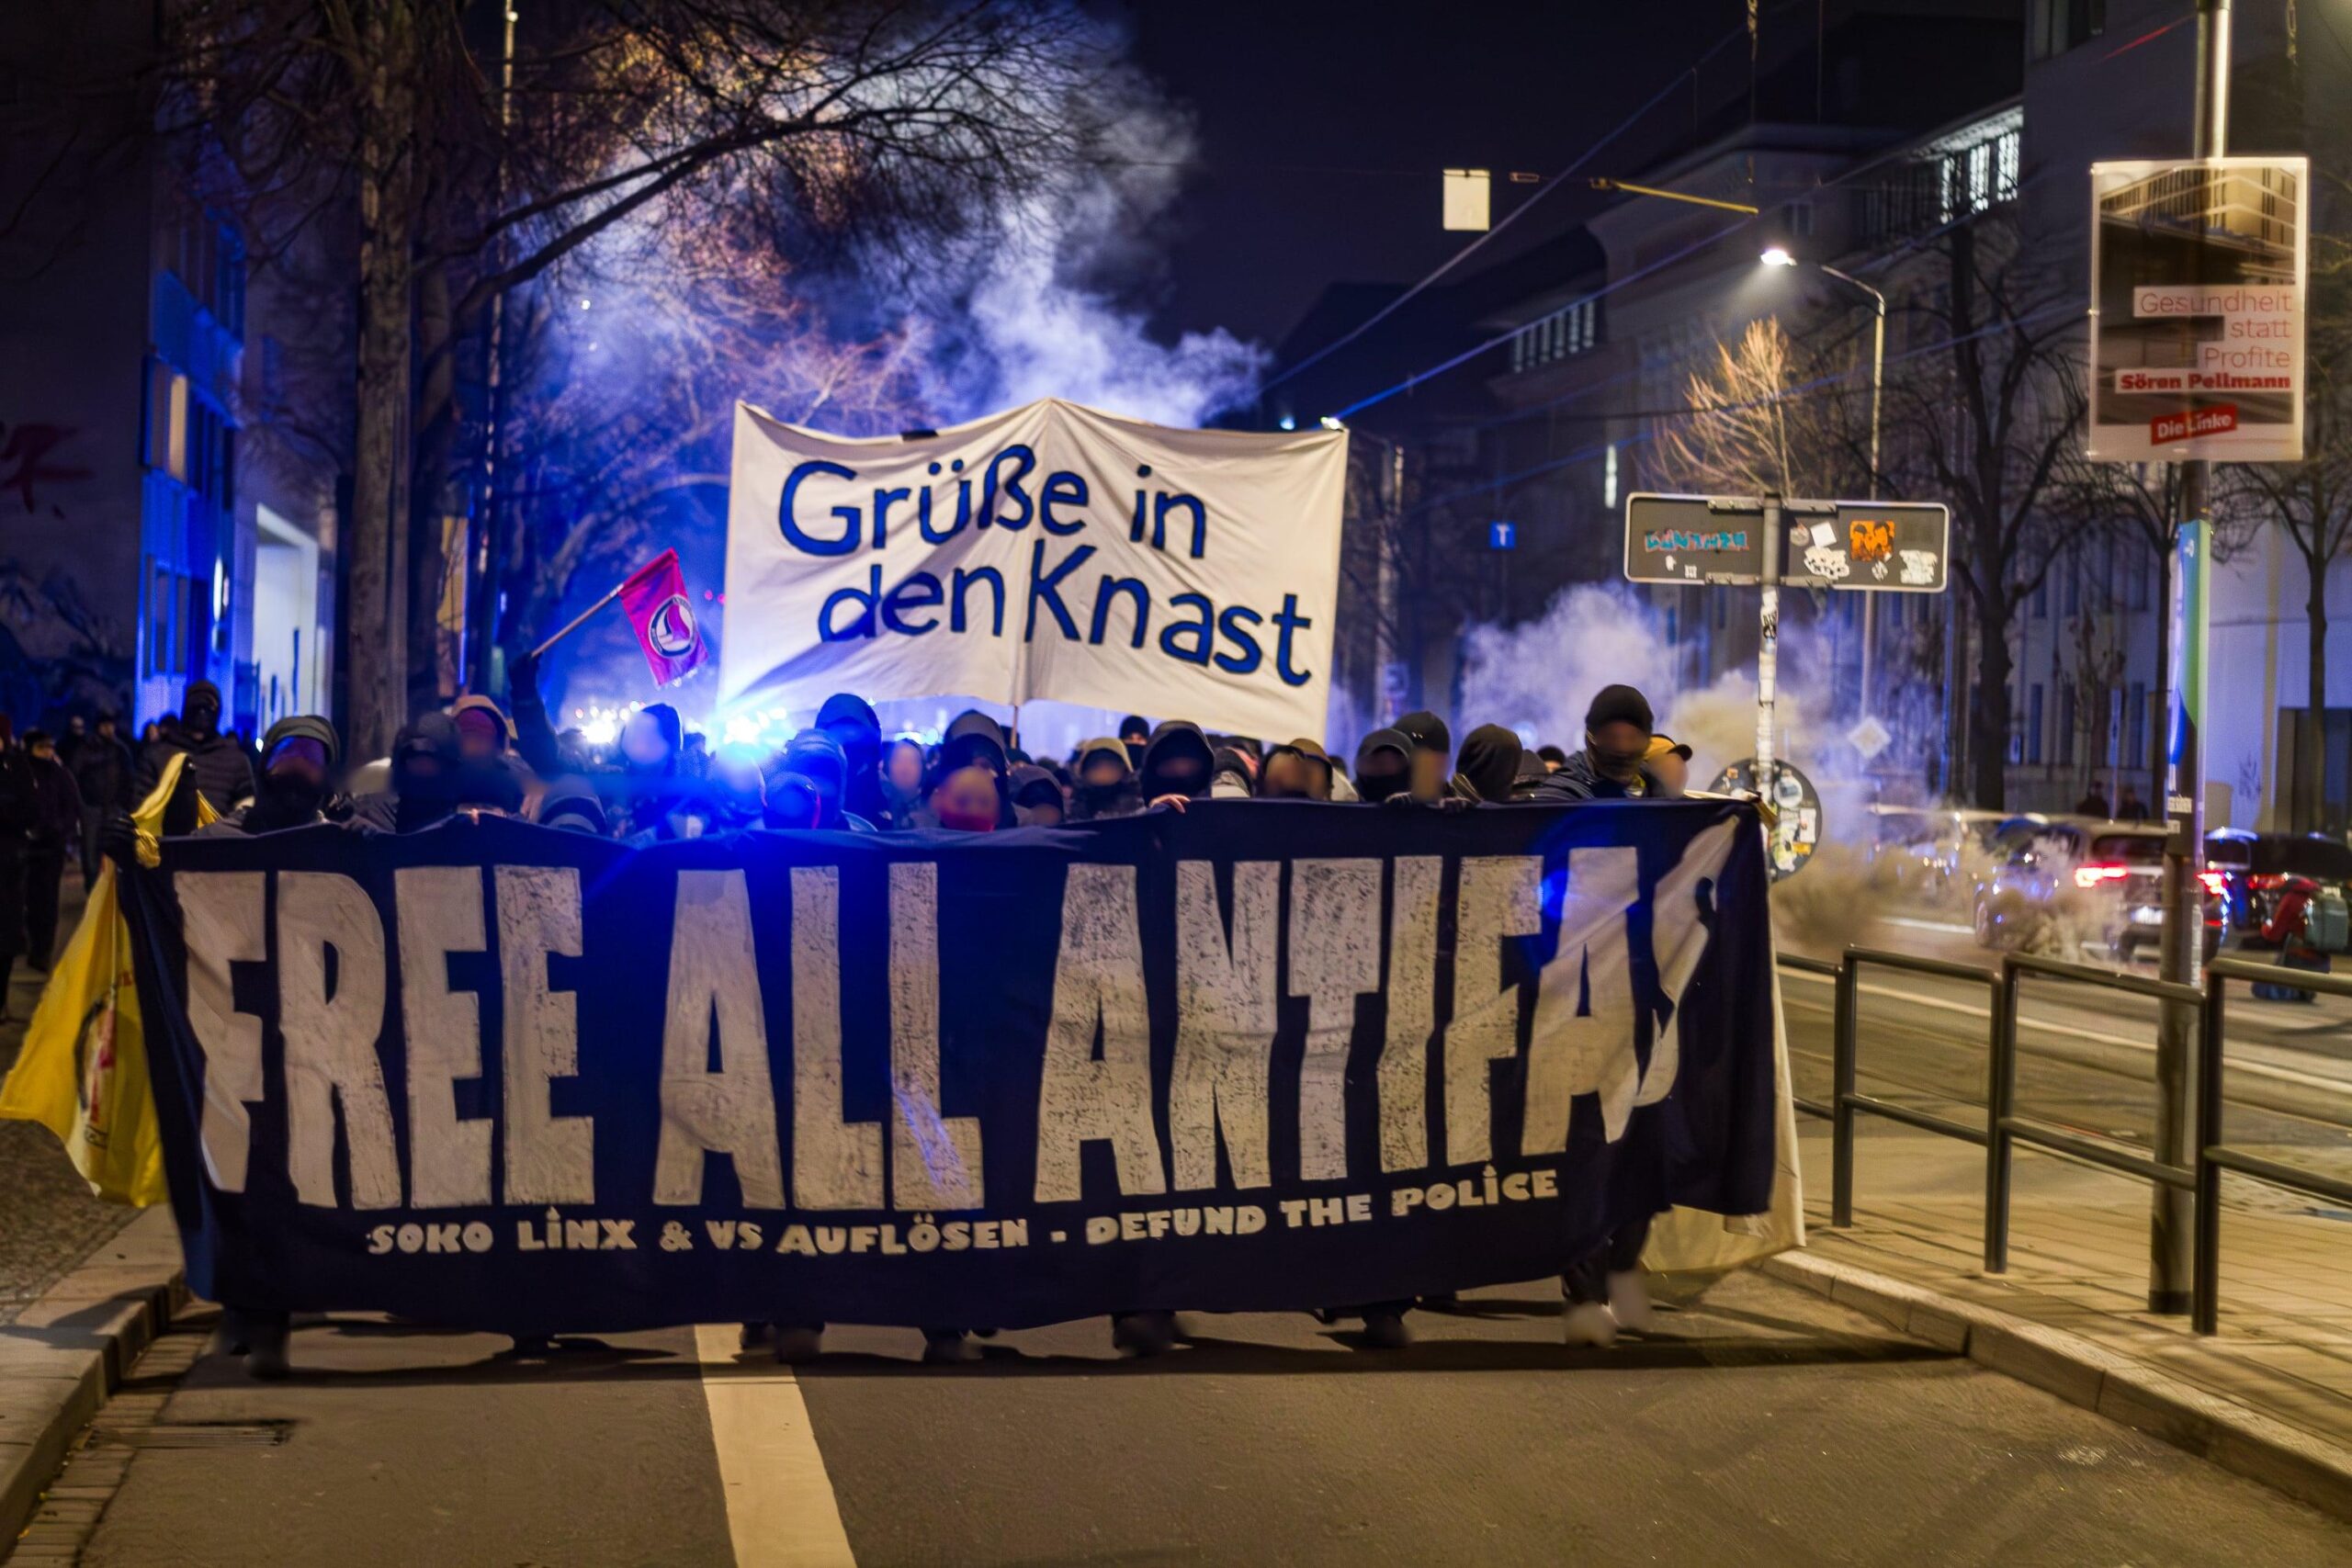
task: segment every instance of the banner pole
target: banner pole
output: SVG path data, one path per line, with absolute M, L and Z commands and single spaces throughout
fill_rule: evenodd
M 618 597 L 628 580 L 625 580 L 551 636 L 533 649 L 529 657 L 536 660 L 573 632 Z

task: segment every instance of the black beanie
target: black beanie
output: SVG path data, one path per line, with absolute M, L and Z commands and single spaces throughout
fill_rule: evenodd
M 1654 729 L 1654 716 L 1649 704 L 1640 692 L 1630 685 L 1612 684 L 1603 688 L 1594 698 L 1588 711 L 1586 728 L 1588 734 L 1611 722 L 1630 722 L 1647 734 Z

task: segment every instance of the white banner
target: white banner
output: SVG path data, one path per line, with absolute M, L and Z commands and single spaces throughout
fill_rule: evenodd
M 876 700 L 967 695 L 1007 705 L 1041 698 L 1193 720 L 1272 740 L 1322 732 L 1332 647 L 1347 437 L 1343 431 L 1261 434 L 1171 429 L 1048 399 L 926 436 L 848 440 L 786 423 L 739 403 L 734 431 L 720 698 L 811 707 L 837 690 Z
M 2092 290 L 2088 456 L 2098 460 L 2297 461 L 2303 457 L 2305 296 L 2310 190 L 2308 161 L 2301 157 L 2226 157 L 2199 161 L 2102 162 L 2092 166 Z

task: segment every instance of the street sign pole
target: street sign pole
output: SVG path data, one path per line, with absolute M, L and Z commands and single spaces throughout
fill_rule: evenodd
M 1781 498 L 1775 493 L 1763 497 L 1761 527 L 1763 541 L 1758 683 L 1758 717 L 1755 747 L 1756 787 L 1766 803 L 1775 801 L 1776 773 L 1774 754 L 1780 564 L 1784 547 Z
M 2204 923 L 2203 852 L 2205 802 L 2200 729 L 2205 704 L 2205 654 L 2210 627 L 2209 526 L 2211 461 L 2194 458 L 2182 465 L 2181 513 L 2171 599 L 2174 681 L 2165 807 L 2170 829 L 2164 865 L 2165 908 L 2161 940 L 2161 978 L 2194 986 L 2201 976 Z M 2157 1100 L 2154 1153 L 2157 1160 L 2184 1167 L 2194 1163 L 2189 1097 L 2200 1011 L 2195 1004 L 2165 1002 L 2161 1010 L 2157 1045 Z M 2197 98 L 2191 157 L 2216 158 L 2226 152 L 2230 59 L 2230 0 L 2199 0 Z M 2149 1310 L 2177 1314 L 2190 1309 L 2192 1195 L 2159 1182 L 2153 1196 Z

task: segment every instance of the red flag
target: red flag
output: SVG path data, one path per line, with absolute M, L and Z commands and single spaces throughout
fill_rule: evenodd
M 665 686 L 686 676 L 704 663 L 708 654 L 687 595 L 677 554 L 673 548 L 634 573 L 618 590 L 621 604 L 638 637 L 657 684 Z

